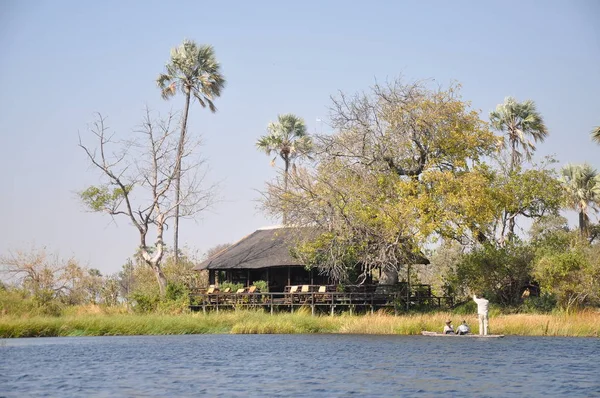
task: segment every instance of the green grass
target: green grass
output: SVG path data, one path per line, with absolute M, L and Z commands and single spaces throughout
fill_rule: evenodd
M 476 334 L 478 327 L 475 315 L 458 315 L 447 313 L 439 313 L 396 316 L 384 314 L 362 315 L 311 316 L 309 312 L 299 311 L 293 314 L 285 313 L 273 315 L 259 311 L 238 311 L 204 314 L 200 313 L 172 315 L 161 315 L 155 314 L 141 315 L 121 313 L 71 314 L 58 317 L 41 316 L 21 317 L 6 315 L 0 317 L 0 338 L 24 337 L 77 336 L 150 335 L 209 334 L 221 333 L 244 334 L 340 333 L 365 334 L 417 335 L 423 330 L 441 330 L 446 319 L 452 319 L 456 326 L 465 318 Z M 494 316 L 490 320 L 490 329 L 492 333 L 498 334 L 532 336 L 600 336 L 600 313 L 590 311 L 574 314 L 532 315 L 519 314 Z

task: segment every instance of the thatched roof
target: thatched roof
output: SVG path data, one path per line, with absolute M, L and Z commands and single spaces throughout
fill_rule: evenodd
M 221 270 L 232 269 L 256 269 L 283 266 L 302 266 L 303 264 L 290 256 L 290 250 L 295 245 L 299 238 L 308 234 L 313 235 L 315 230 L 310 228 L 282 227 L 271 227 L 258 230 L 211 257 L 194 268 L 194 270 L 213 269 Z
M 279 226 L 260 229 L 249 235 L 225 249 L 215 254 L 195 267 L 194 270 L 214 269 L 219 270 L 268 268 L 282 266 L 302 266 L 305 265 L 291 256 L 290 251 L 299 241 L 317 237 L 320 229 L 314 228 L 283 227 Z M 409 260 L 411 264 L 430 264 L 429 260 L 420 254 L 411 254 Z

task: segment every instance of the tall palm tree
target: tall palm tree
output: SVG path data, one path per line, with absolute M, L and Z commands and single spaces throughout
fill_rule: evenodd
M 561 180 L 563 183 L 570 206 L 579 213 L 579 226 L 580 232 L 583 237 L 587 237 L 589 233 L 589 222 L 588 209 L 591 208 L 597 211 L 597 206 L 600 205 L 600 175 L 589 164 L 577 165 L 568 164 L 561 171 L 562 175 Z
M 600 126 L 599 126 L 592 130 L 591 134 L 592 140 L 599 144 L 600 144 Z
M 187 129 L 187 121 L 191 98 L 194 97 L 203 108 L 208 107 L 212 113 L 216 112 L 216 108 L 213 102 L 214 98 L 219 97 L 225 85 L 225 79 L 220 70 L 220 64 L 216 59 L 213 47 L 209 45 L 198 45 L 193 41 L 185 39 L 180 46 L 172 49 L 170 59 L 166 66 L 166 73 L 161 73 L 157 79 L 157 84 L 161 91 L 162 97 L 166 100 L 175 95 L 179 89 L 185 95 L 185 104 L 181 124 L 181 132 L 178 146 L 177 169 L 175 177 L 175 201 L 176 205 L 174 227 L 174 243 L 175 263 L 178 259 L 179 214 L 181 163 L 184 152 L 184 148 Z
M 256 144 L 257 148 L 270 156 L 273 152 L 276 154 L 271 163 L 273 166 L 278 155 L 284 162 L 284 191 L 287 192 L 288 188 L 288 176 L 290 167 L 296 158 L 308 157 L 312 149 L 312 140 L 308 133 L 303 119 L 292 114 L 278 115 L 278 121 L 269 123 L 267 128 L 268 134 L 259 138 Z M 283 223 L 287 224 L 287 215 L 284 211 L 283 218 Z
M 528 138 L 531 137 L 534 142 L 543 142 L 548 133 L 541 114 L 537 111 L 535 103 L 531 100 L 529 100 L 519 103 L 512 97 L 506 97 L 504 103 L 498 105 L 495 111 L 490 112 L 490 120 L 493 127 L 497 130 L 506 134 L 507 140 L 503 145 L 510 147 L 511 153 L 511 158 L 510 171 L 514 170 L 522 160 L 524 154 L 529 161 L 535 148 L 534 143 Z

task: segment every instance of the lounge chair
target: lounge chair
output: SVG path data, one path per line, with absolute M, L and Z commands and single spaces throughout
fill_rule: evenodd
M 319 286 L 317 295 L 315 295 L 315 300 L 319 302 L 325 302 L 329 300 L 330 298 L 331 297 L 327 294 L 327 286 L 323 285 L 321 286 Z
M 294 294 L 298 293 L 299 286 L 295 285 L 293 285 L 289 287 L 289 291 L 286 287 L 287 294 L 288 293 L 285 298 L 285 303 L 288 304 L 296 302 L 299 298 Z
M 299 302 L 305 303 L 311 301 L 311 295 L 307 294 L 311 292 L 311 286 L 309 285 L 302 285 L 301 290 L 302 295 L 299 296 Z
M 219 289 L 214 285 L 210 285 L 206 293 L 209 294 L 219 293 Z

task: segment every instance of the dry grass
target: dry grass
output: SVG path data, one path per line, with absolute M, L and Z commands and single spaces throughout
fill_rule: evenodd
M 473 315 L 459 316 L 448 313 L 422 314 L 398 316 L 384 314 L 364 315 L 311 316 L 309 312 L 301 311 L 292 314 L 286 313 L 271 315 L 263 312 L 243 311 L 204 314 L 200 313 L 176 315 L 141 315 L 121 313 L 107 313 L 100 308 L 90 307 L 85 309 L 81 308 L 75 313 L 59 317 L 45 317 L 39 316 L 27 318 L 8 316 L 0 316 L 0 337 L 74 336 L 198 334 L 209 333 L 259 334 L 320 333 L 377 334 L 410 335 L 420 334 L 422 330 L 441 331 L 446 319 L 451 319 L 456 326 L 464 317 L 471 326 L 474 333 L 478 332 L 477 320 Z M 490 319 L 490 332 L 498 334 L 532 336 L 600 336 L 600 312 L 589 311 L 575 314 L 529 315 L 524 314 L 495 316 Z

